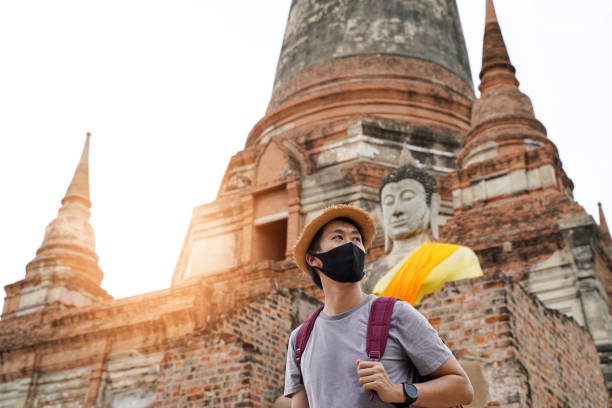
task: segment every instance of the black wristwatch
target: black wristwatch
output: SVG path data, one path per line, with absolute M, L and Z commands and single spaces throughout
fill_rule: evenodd
M 403 385 L 403 389 L 405 397 L 405 399 L 404 403 L 399 406 L 408 407 L 417 400 L 418 396 L 418 390 L 414 385 L 414 384 L 407 382 L 405 382 L 401 385 Z

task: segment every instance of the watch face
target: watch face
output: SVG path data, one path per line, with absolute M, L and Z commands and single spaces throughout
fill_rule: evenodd
M 412 384 L 408 383 L 404 383 L 404 391 L 407 396 L 410 400 L 411 401 L 406 401 L 411 403 L 413 402 L 417 399 L 418 395 L 418 391 L 416 387 Z

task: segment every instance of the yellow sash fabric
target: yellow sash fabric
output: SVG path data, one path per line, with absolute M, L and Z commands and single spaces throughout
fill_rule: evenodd
M 373 293 L 379 296 L 391 296 L 399 298 L 415 305 L 419 304 L 422 297 L 427 294 L 440 290 L 446 282 L 482 276 L 482 271 L 476 255 L 469 248 L 458 245 L 435 243 L 424 243 L 409 255 L 397 266 L 393 268 L 378 281 L 374 288 Z

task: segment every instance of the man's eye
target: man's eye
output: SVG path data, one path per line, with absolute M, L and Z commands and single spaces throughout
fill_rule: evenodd
M 383 200 L 384 205 L 391 205 L 393 204 L 395 200 L 393 196 L 392 195 L 388 195 L 384 197 Z
M 336 235 L 331 238 L 333 239 L 339 239 L 337 238 L 342 239 L 342 236 L 340 235 Z
M 353 239 L 357 241 L 357 242 L 361 242 L 361 237 L 356 237 Z

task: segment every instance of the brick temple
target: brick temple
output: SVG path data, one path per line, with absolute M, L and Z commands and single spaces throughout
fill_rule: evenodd
M 469 373 L 476 390 L 473 407 L 607 407 L 612 386 L 612 322 L 609 309 L 612 292 L 612 241 L 601 206 L 598 225 L 572 197 L 573 184 L 562 166 L 553 138 L 534 114 L 530 98 L 522 93 L 491 0 L 487 0 L 479 99 L 476 95 L 455 0 L 293 0 L 268 111 L 245 138 L 244 149 L 231 157 L 215 201 L 196 206 L 168 289 L 116 300 L 100 287 L 104 272 L 99 268 L 90 216 L 88 156 L 89 136 L 56 218 L 47 226 L 42 244 L 26 267 L 24 279 L 5 287 L 6 295 L 0 323 L 0 407 L 280 407 L 289 404 L 282 396 L 287 342 L 289 334 L 321 300 L 322 294 L 293 263 L 290 252 L 305 222 L 333 203 L 352 203 L 372 213 L 380 228 L 366 261 L 371 262 L 385 256 L 378 188 L 386 173 L 409 161 L 426 169 L 436 178 L 442 198 L 440 241 L 468 245 L 478 254 L 485 276 L 447 284 L 442 291 L 427 296 L 419 306 Z

